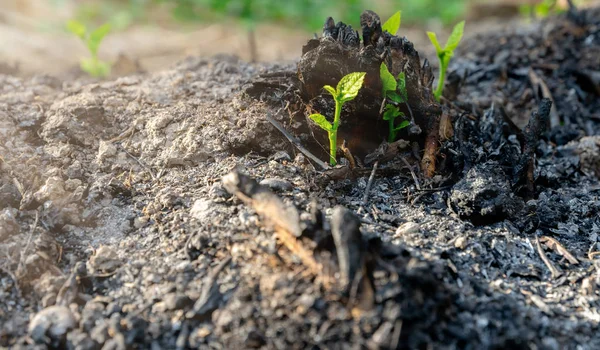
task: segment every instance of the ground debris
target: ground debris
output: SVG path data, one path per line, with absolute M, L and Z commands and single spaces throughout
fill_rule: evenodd
M 255 348 L 370 348 L 411 349 L 600 348 L 598 301 L 599 185 L 597 175 L 598 100 L 594 72 L 598 70 L 598 9 L 589 9 L 576 24 L 564 14 L 527 27 L 515 26 L 463 42 L 449 68 L 456 71 L 453 101 L 442 100 L 445 121 L 440 121 L 440 142 L 434 178 L 423 177 L 424 132 L 375 151 L 384 138 L 374 138 L 367 167 L 345 168 L 338 179 L 329 178 L 264 118 L 269 114 L 317 156 L 326 159 L 303 118 L 306 104 L 302 98 L 294 64 L 248 64 L 228 56 L 206 59 L 190 57 L 167 71 L 102 82 L 60 81 L 46 77 L 17 78 L 0 74 L 0 221 L 7 224 L 0 246 L 0 347 L 15 348 Z M 541 106 L 527 75 L 532 67 L 552 93 L 561 124 L 538 134 L 531 114 Z M 311 42 L 315 47 L 340 45 L 333 36 L 355 46 L 355 31 L 337 24 L 327 26 L 330 37 Z M 116 264 L 93 270 L 86 265 L 104 245 L 116 254 Z M 261 102 L 242 93 L 243 85 L 261 76 Z M 522 160 L 534 161 L 533 178 L 528 167 L 522 182 L 513 183 L 514 170 Z M 227 174 L 237 165 L 251 181 L 231 177 L 235 195 L 226 192 Z M 377 30 L 377 20 L 370 22 L 367 51 L 378 50 L 371 41 L 388 37 Z M 56 307 L 65 312 L 58 329 L 48 313 Z M 562 274 L 552 279 L 544 258 Z M 169 159 L 193 159 L 170 167 Z M 266 178 L 276 190 L 257 184 Z M 527 181 L 533 179 L 533 193 L 527 193 Z M 350 142 L 346 144 L 355 158 L 358 154 Z M 432 78 L 426 73 L 422 79 L 427 87 Z M 410 45 L 400 38 L 404 54 Z M 527 135 L 535 137 L 526 151 Z M 280 81 L 268 87 L 266 78 Z M 115 148 L 100 141 L 113 140 Z

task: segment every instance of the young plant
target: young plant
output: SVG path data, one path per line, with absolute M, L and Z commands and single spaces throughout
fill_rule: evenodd
M 448 39 L 444 48 L 442 48 L 438 41 L 435 33 L 431 32 L 426 32 L 429 38 L 436 50 L 440 66 L 440 71 L 439 78 L 434 95 L 438 103 L 441 98 L 444 86 L 446 72 L 449 62 L 463 35 L 465 21 L 461 21 L 460 23 L 456 24 L 449 38 Z
M 398 11 L 387 20 L 382 26 L 382 31 L 386 31 L 395 36 L 400 27 L 401 21 L 401 11 Z
M 328 133 L 330 148 L 330 164 L 334 167 L 337 163 L 336 159 L 337 145 L 337 132 L 340 124 L 342 107 L 345 103 L 354 99 L 358 94 L 363 84 L 366 73 L 362 72 L 355 72 L 344 76 L 338 83 L 335 89 L 329 85 L 325 85 L 323 88 L 329 92 L 333 96 L 335 103 L 335 108 L 333 124 L 332 124 L 321 114 L 311 114 L 310 117 L 316 124 Z
M 70 20 L 67 24 L 67 29 L 82 40 L 86 45 L 91 55 L 91 58 L 83 58 L 80 62 L 81 69 L 94 77 L 106 77 L 110 72 L 110 63 L 102 61 L 98 58 L 98 49 L 100 44 L 104 38 L 110 31 L 111 27 L 109 23 L 104 24 L 93 31 L 89 32 L 85 25 L 78 21 L 74 20 Z
M 400 111 L 397 105 L 403 103 L 408 103 L 408 98 L 406 88 L 405 76 L 404 72 L 399 73 L 398 77 L 396 78 L 390 73 L 386 64 L 382 63 L 380 67 L 380 76 L 383 88 L 383 95 L 386 100 L 390 100 L 391 103 L 387 103 L 384 110 L 383 117 L 384 120 L 388 121 L 388 142 L 394 142 L 400 130 L 411 124 L 408 120 L 404 120 L 397 126 L 395 125 L 397 117 L 405 117 L 404 113 Z

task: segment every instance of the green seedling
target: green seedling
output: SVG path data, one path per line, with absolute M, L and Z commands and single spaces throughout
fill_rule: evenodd
M 366 73 L 364 72 L 355 72 L 344 76 L 338 83 L 336 89 L 329 85 L 325 85 L 323 88 L 333 96 L 335 103 L 334 121 L 332 125 L 323 114 L 311 114 L 310 117 L 318 126 L 327 131 L 330 145 L 330 164 L 334 167 L 337 163 L 336 159 L 337 145 L 337 132 L 340 124 L 342 107 L 345 103 L 354 99 L 358 94 L 363 84 Z
M 92 57 L 82 59 L 80 63 L 81 69 L 94 77 L 106 77 L 110 72 L 110 64 L 99 59 L 98 56 L 98 49 L 100 44 L 106 35 L 110 32 L 111 28 L 110 24 L 107 23 L 97 28 L 93 31 L 89 32 L 85 25 L 78 21 L 74 20 L 70 20 L 67 24 L 67 29 L 82 40 L 86 45 Z
M 557 14 L 565 11 L 559 5 L 556 0 L 545 0 L 540 2 L 533 5 L 525 4 L 520 6 L 519 9 L 520 13 L 525 17 L 534 18 L 545 18 L 553 14 Z
M 393 35 L 396 35 L 400 27 L 401 21 L 401 11 L 398 11 L 387 20 L 382 26 L 382 30 L 388 32 Z
M 408 98 L 406 88 L 405 74 L 402 71 L 396 78 L 390 73 L 386 64 L 382 63 L 380 67 L 380 76 L 382 83 L 382 92 L 385 99 L 390 101 L 392 103 L 386 103 L 383 115 L 383 119 L 387 121 L 389 125 L 388 130 L 388 142 L 394 142 L 400 130 L 411 124 L 408 120 L 403 120 L 400 124 L 396 126 L 396 119 L 399 117 L 405 117 L 404 113 L 400 111 L 397 105 L 408 102 Z
M 431 32 L 426 32 L 429 38 L 436 50 L 440 66 L 440 71 L 439 78 L 434 95 L 434 96 L 439 103 L 443 90 L 447 68 L 454 51 L 457 47 L 463 35 L 465 22 L 461 21 L 460 23 L 456 24 L 449 38 L 448 39 L 444 48 L 442 48 L 438 41 L 435 33 Z

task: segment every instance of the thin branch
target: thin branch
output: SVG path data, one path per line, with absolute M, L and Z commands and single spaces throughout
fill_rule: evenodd
M 373 168 L 369 178 L 368 181 L 363 198 L 362 202 L 363 206 L 367 204 L 369 195 L 372 185 L 374 181 L 375 174 L 377 170 L 378 166 L 378 161 L 376 161 L 373 166 Z
M 535 239 L 537 251 L 543 261 L 550 271 L 552 275 L 552 278 L 555 279 L 561 276 L 562 274 L 552 263 L 548 258 L 542 248 L 539 239 L 537 235 L 536 234 Z
M 35 220 L 32 226 L 29 234 L 27 243 L 25 249 L 21 252 L 19 262 L 16 271 L 16 275 L 17 277 L 21 276 L 22 270 L 24 266 L 25 257 L 27 253 L 32 239 L 33 233 L 34 233 L 38 223 L 39 217 L 39 213 L 36 209 L 35 216 Z
M 277 129 L 301 152 L 322 168 L 322 169 L 326 170 L 331 169 L 326 163 L 322 161 L 301 145 L 299 140 L 285 130 L 285 129 L 280 123 L 273 119 L 271 115 L 267 114 L 266 119 Z

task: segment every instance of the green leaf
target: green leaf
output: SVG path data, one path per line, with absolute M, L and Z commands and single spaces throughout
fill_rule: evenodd
M 84 24 L 78 21 L 74 20 L 69 20 L 66 25 L 67 30 L 77 36 L 84 41 L 86 33 L 86 28 Z
M 427 32 L 427 34 L 430 40 L 434 46 L 438 55 L 442 52 L 444 51 L 441 47 L 437 39 L 437 37 L 435 33 L 433 32 Z
M 336 89 L 329 85 L 325 85 L 323 88 L 329 92 L 334 98 L 334 99 L 337 98 L 338 93 L 337 93 Z
M 406 101 L 403 96 L 402 96 L 396 91 L 390 91 L 387 93 L 387 97 L 391 100 L 396 103 L 406 103 Z
M 383 94 L 385 95 L 387 91 L 394 91 L 396 90 L 397 86 L 396 80 L 395 80 L 393 75 L 389 72 L 387 65 L 385 63 L 381 63 L 380 70 L 380 78 L 381 78 Z
M 332 126 L 331 123 L 327 121 L 326 117 L 320 114 L 311 114 L 309 117 L 318 125 L 323 129 L 329 132 L 333 131 L 332 130 Z
M 410 125 L 410 121 L 406 120 L 405 120 L 401 122 L 398 126 L 394 128 L 394 131 L 398 131 Z
M 354 72 L 356 73 L 351 73 L 343 77 L 339 82 L 337 86 L 338 98 L 338 102 L 343 103 L 354 99 L 358 94 L 363 84 L 366 73 L 364 72 Z
M 399 11 L 392 15 L 383 25 L 381 30 L 386 31 L 395 36 L 400 27 L 401 21 L 401 11 Z
M 389 121 L 390 120 L 394 120 L 394 119 L 402 114 L 396 106 L 390 104 L 386 105 L 385 110 L 383 116 L 383 120 Z
M 459 44 L 464 32 L 464 29 L 465 21 L 462 21 L 455 25 L 451 34 L 446 43 L 446 45 L 444 49 L 451 52 L 455 50 Z
M 397 89 L 398 93 L 402 100 L 401 102 L 404 103 L 408 102 L 408 99 L 406 87 L 405 73 L 401 71 L 398 75 L 397 80 Z
M 87 44 L 90 51 L 93 55 L 96 55 L 100 44 L 104 37 L 110 32 L 111 28 L 110 23 L 106 23 L 95 30 L 91 33 L 88 39 Z

